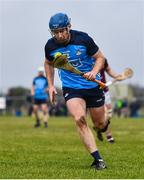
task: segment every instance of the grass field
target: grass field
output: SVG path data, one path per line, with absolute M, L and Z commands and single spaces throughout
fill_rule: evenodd
M 109 144 L 106 140 L 103 142 L 99 142 L 96 140 L 100 151 L 104 159 L 107 163 L 108 168 L 102 171 L 95 171 L 89 167 L 93 160 L 81 143 L 73 122 L 70 118 L 58 118 L 52 117 L 49 122 L 49 127 L 47 130 L 42 126 L 38 129 L 33 128 L 34 119 L 29 117 L 15 118 L 17 117 L 0 117 L 0 178 L 7 179 L 7 178 L 12 179 L 16 178 L 19 179 L 23 178 L 28 179 L 74 179 L 111 179 L 115 178 L 128 179 L 140 179 L 144 178 L 144 119 L 119 119 L 113 118 L 111 125 L 111 129 L 116 140 L 116 144 Z M 88 123 L 92 127 L 91 121 L 89 119 Z

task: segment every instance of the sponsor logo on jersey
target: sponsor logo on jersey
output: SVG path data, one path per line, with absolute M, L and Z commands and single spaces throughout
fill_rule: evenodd
M 70 93 L 67 93 L 63 96 L 66 98 L 69 94 Z
M 104 99 L 101 98 L 97 100 L 96 101 L 96 102 L 100 102 Z

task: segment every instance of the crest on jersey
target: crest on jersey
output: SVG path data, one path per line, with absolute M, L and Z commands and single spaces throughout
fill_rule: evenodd
M 81 55 L 82 52 L 79 50 L 76 52 L 76 55 Z

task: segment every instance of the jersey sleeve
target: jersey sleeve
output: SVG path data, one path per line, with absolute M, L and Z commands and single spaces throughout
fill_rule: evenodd
M 104 67 L 105 71 L 108 66 L 108 62 L 106 58 L 105 59 Z
M 46 83 L 46 87 L 48 87 L 48 82 L 46 78 L 45 77 Z
M 35 85 L 35 79 L 34 77 L 32 84 L 33 85 Z
M 52 61 L 53 59 L 54 58 L 50 55 L 50 51 L 47 43 L 45 46 L 45 57 L 48 61 Z
M 88 55 L 93 56 L 99 49 L 99 48 L 94 41 L 89 35 L 87 35 L 86 40 L 87 51 Z

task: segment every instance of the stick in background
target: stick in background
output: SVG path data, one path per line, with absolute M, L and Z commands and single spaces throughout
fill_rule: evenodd
M 62 55 L 62 54 L 58 52 L 58 54 L 57 52 L 53 61 L 53 66 L 59 69 L 62 69 L 70 71 L 79 75 L 82 76 L 85 74 L 83 73 L 74 67 L 69 63 L 67 59 L 67 55 L 66 54 Z M 106 84 L 100 81 L 95 79 L 95 80 L 92 81 L 95 82 L 100 85 L 101 88 L 105 88 L 106 86 Z
M 123 80 L 127 79 L 132 77 L 134 72 L 133 71 L 131 68 L 126 68 L 122 73 L 121 75 L 123 76 Z

